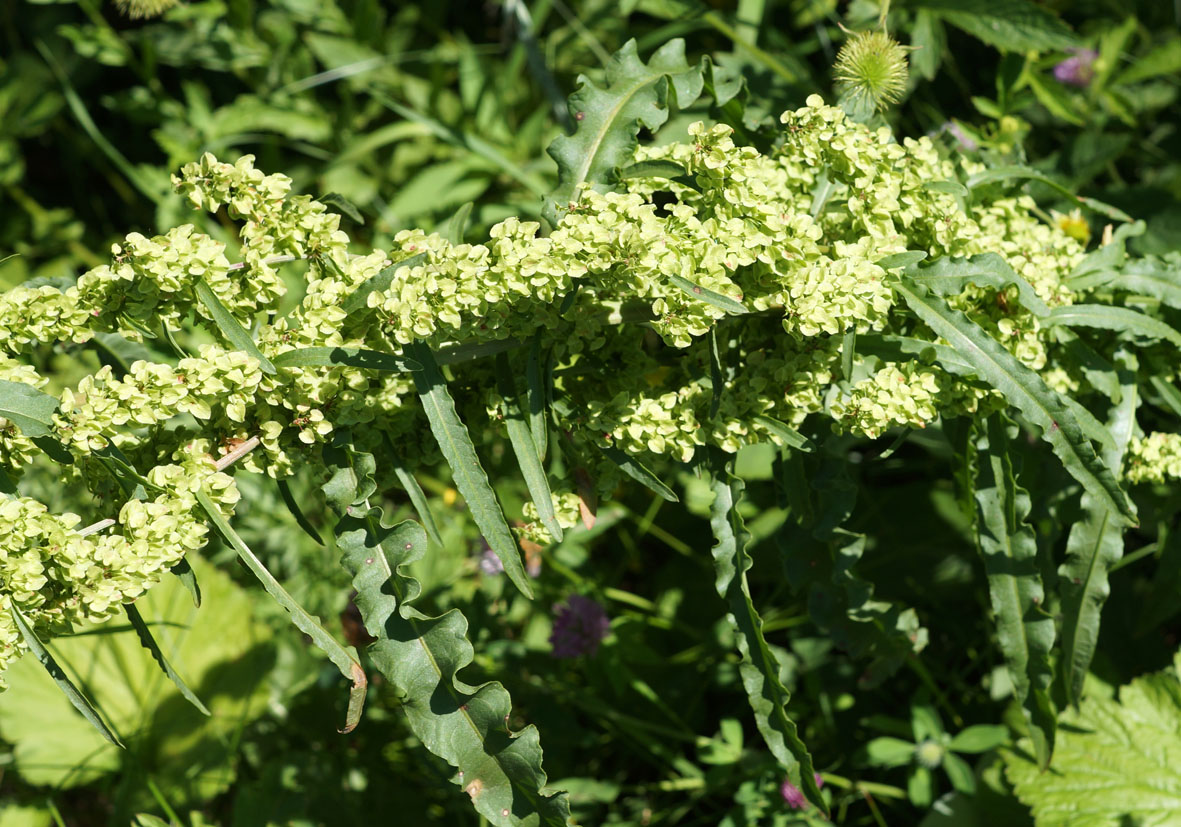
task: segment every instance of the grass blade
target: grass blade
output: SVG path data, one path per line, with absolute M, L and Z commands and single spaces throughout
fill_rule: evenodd
M 132 604 L 125 604 L 124 608 L 131 623 L 136 632 L 142 646 L 148 651 L 164 673 L 178 689 L 184 698 L 205 716 L 212 716 L 208 709 L 188 686 L 167 660 L 136 607 Z
M 428 345 L 418 340 L 405 348 L 424 367 L 412 375 L 433 434 L 451 470 L 458 490 L 464 498 L 477 525 L 489 546 L 501 561 L 510 580 L 527 597 L 532 598 L 533 592 L 514 538 L 476 452 L 469 433 L 458 414 L 441 372 Z
M 113 731 L 104 722 L 98 712 L 72 682 L 41 641 L 23 616 L 14 602 L 8 599 L 7 603 L 15 624 L 26 644 L 78 712 L 100 732 L 108 742 L 120 748 L 125 748 Z

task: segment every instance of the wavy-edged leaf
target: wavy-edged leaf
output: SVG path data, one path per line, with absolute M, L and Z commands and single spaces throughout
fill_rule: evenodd
M 958 358 L 971 364 L 979 377 L 998 391 L 1031 422 L 1042 429 L 1042 438 L 1048 442 L 1066 469 L 1088 492 L 1111 508 L 1121 523 L 1136 524 L 1135 511 L 1111 470 L 1097 454 L 1070 409 L 1061 402 L 1060 396 L 1047 386 L 1038 374 L 1024 365 L 963 313 L 950 307 L 941 299 L 931 295 L 922 287 L 902 280 L 894 286 L 912 311 L 955 350 Z
M 429 261 L 429 255 L 424 252 L 406 258 L 392 264 L 364 282 L 358 287 L 343 301 L 341 306 L 347 315 L 367 307 L 368 298 L 370 294 L 376 291 L 383 291 L 389 287 L 396 271 L 404 267 L 412 267 L 424 264 Z
M 505 520 L 504 514 L 477 455 L 469 433 L 458 414 L 441 372 L 428 345 L 417 340 L 405 348 L 424 368 L 412 374 L 432 432 L 451 470 L 458 491 L 464 498 L 476 524 L 489 546 L 501 561 L 510 580 L 530 600 L 533 592 L 513 535 Z
M 1114 220 L 1132 223 L 1134 218 L 1118 208 L 1092 198 L 1078 195 L 1057 180 L 1035 169 L 1017 165 L 990 168 L 969 177 L 966 184 L 969 190 L 992 183 L 1009 180 L 1033 180 L 1048 186 L 1071 199 L 1077 204 Z M 994 0 L 984 0 L 989 3 Z
M 933 294 L 945 297 L 961 294 L 967 285 L 988 286 L 1000 292 L 1010 285 L 1016 285 L 1021 305 L 1035 315 L 1043 318 L 1051 311 L 1032 286 L 1022 277 L 1016 273 L 1003 257 L 993 252 L 965 258 L 940 258 L 925 266 L 908 266 L 906 275 L 915 283 L 924 285 Z
M 606 457 L 617 465 L 627 476 L 643 485 L 662 498 L 670 502 L 679 502 L 678 496 L 649 469 L 636 458 L 613 446 L 596 446 Z
M 25 436 L 38 437 L 49 435 L 52 426 L 52 418 L 59 405 L 59 400 L 55 397 L 27 384 L 0 379 L 0 418 L 4 418 L 15 424 Z
M 743 315 L 749 313 L 749 309 L 738 300 L 697 284 L 688 279 L 676 274 L 667 274 L 668 280 L 691 297 L 722 310 L 731 315 Z
M 209 313 L 217 327 L 228 342 L 240 351 L 246 353 L 259 361 L 261 370 L 265 373 L 274 375 L 276 371 L 275 366 L 258 348 L 250 334 L 226 308 L 203 280 L 199 278 L 195 283 L 195 292 L 199 300 Z
M 17 628 L 29 650 L 38 660 L 77 711 L 102 734 L 106 740 L 117 747 L 124 748 L 123 744 L 103 720 L 101 716 L 89 701 L 74 684 L 41 641 L 14 602 L 9 599 L 5 601 Z
M 754 420 L 782 442 L 787 447 L 802 451 L 809 452 L 815 450 L 815 444 L 808 438 L 784 423 L 766 415 L 757 415 Z
M 1056 715 L 1049 692 L 1054 677 L 1049 655 L 1055 639 L 1054 618 L 1042 608 L 1045 594 L 1038 562 L 1036 534 L 1027 521 L 1031 508 L 1029 493 L 1018 486 L 1014 472 L 1006 425 L 998 414 L 987 419 L 987 435 L 979 442 L 979 459 L 975 493 L 979 519 L 978 545 L 988 579 L 997 637 L 1014 689 L 1030 731 L 1038 763 L 1043 769 L 1049 765 L 1056 735 Z
M 566 794 L 548 794 L 537 728 L 531 725 L 514 734 L 506 726 L 512 703 L 502 684 L 492 682 L 473 687 L 460 680 L 457 673 L 473 660 L 474 651 L 466 636 L 468 621 L 456 608 L 438 617 L 427 617 L 411 605 L 421 592 L 418 582 L 399 570 L 423 555 L 427 543 L 423 528 L 409 521 L 388 527 L 381 524 L 381 511 L 354 508 L 342 516 L 337 528 L 337 544 L 343 553 L 342 564 L 353 577 L 357 605 L 368 631 L 378 639 L 367 649 L 372 662 L 406 699 L 402 706 L 414 734 L 429 750 L 459 770 L 454 780 L 470 798 L 475 809 L 494 825 L 567 825 L 570 813 Z
M 1085 678 L 1097 646 L 1102 608 L 1110 591 L 1107 572 L 1123 556 L 1124 526 L 1106 503 L 1084 491 L 1081 506 L 1084 518 L 1074 523 L 1068 536 L 1065 560 L 1059 569 L 1062 619 L 1062 647 L 1061 672 L 1067 700 L 1077 707 L 1082 695 Z M 1121 401 L 1112 410 L 1108 426 L 1116 443 L 1104 451 L 1104 458 L 1111 467 L 1119 467 L 1135 428 L 1135 414 L 1139 404 L 1139 395 L 1135 375 L 1136 362 L 1132 354 L 1124 353 L 1119 368 L 1121 383 Z
M 732 475 L 724 460 L 714 453 L 711 463 L 711 486 L 715 495 L 710 518 L 715 541 L 712 551 L 716 573 L 715 587 L 720 597 L 726 601 L 729 621 L 737 633 L 735 639 L 742 658 L 739 668 L 745 690 L 755 716 L 755 722 L 767 745 L 782 767 L 789 770 L 798 764 L 802 789 L 809 800 L 827 816 L 827 807 L 815 781 L 812 759 L 786 709 L 791 696 L 779 678 L 779 664 L 767 644 L 762 630 L 763 622 L 752 601 L 747 580 L 747 571 L 753 566 L 747 547 L 750 537 L 737 508 L 745 483 Z
M 1077 45 L 1078 41 L 1069 28 L 1058 17 L 1030 0 L 910 0 L 907 5 L 912 8 L 926 9 L 985 43 L 1001 50 L 1019 52 L 1056 49 L 1063 50 Z
M 560 542 L 564 536 L 554 511 L 551 490 L 533 436 L 520 405 L 517 388 L 507 354 L 501 353 L 496 356 L 497 387 L 504 406 L 505 422 L 511 445 L 531 498 L 537 510 L 539 517 L 554 540 Z
M 1055 308 L 1048 317 L 1042 319 L 1042 325 L 1048 327 L 1054 326 L 1099 328 L 1155 339 L 1162 339 L 1181 347 L 1181 333 L 1167 324 L 1150 316 L 1128 308 L 1094 304 L 1081 304 Z
M 1181 309 L 1181 261 L 1168 261 L 1153 257 L 1130 261 L 1112 278 L 1104 280 L 1103 285 L 1106 289 L 1147 296 L 1158 299 L 1162 304 L 1177 309 Z M 1079 289 L 1073 282 L 1071 288 Z
M 611 58 L 606 68 L 606 84 L 600 88 L 584 75 L 578 78 L 578 90 L 569 97 L 568 107 L 575 125 L 574 134 L 558 136 L 546 150 L 558 164 L 560 185 L 546 201 L 543 216 L 555 227 L 583 184 L 599 187 L 615 183 L 618 168 L 631 164 L 640 126 L 655 131 L 668 119 L 670 101 L 682 108 L 699 98 L 704 84 L 702 64 L 692 68 L 685 59 L 684 40 L 669 40 L 644 63 L 638 56 L 636 40 L 627 41 Z
M 206 717 L 212 714 L 170 664 L 152 635 L 149 628 L 134 604 L 124 604 L 125 611 L 142 645 L 152 656 L 163 672 L 176 687 L 184 698 Z
M 859 352 L 870 355 L 887 362 L 904 362 L 913 361 L 916 357 L 925 364 L 933 364 L 937 362 L 946 372 L 959 376 L 970 376 L 975 374 L 975 368 L 966 361 L 959 357 L 955 350 L 950 347 L 923 339 L 885 334 L 862 334 L 858 339 Z
M 286 351 L 274 357 L 272 362 L 275 367 L 341 367 L 345 366 L 363 369 L 391 372 L 410 372 L 420 370 L 422 366 L 415 361 L 398 355 L 365 349 L 350 347 L 330 346 L 332 347 L 306 347 Z
M 306 611 L 271 574 L 222 515 L 218 508 L 203 491 L 197 490 L 194 495 L 212 524 L 278 604 L 288 612 L 294 625 L 302 632 L 310 637 L 315 645 L 323 651 L 344 677 L 352 682 L 345 726 L 340 732 L 351 732 L 359 722 L 367 688 L 367 680 L 364 672 L 357 661 L 325 630 L 318 619 Z

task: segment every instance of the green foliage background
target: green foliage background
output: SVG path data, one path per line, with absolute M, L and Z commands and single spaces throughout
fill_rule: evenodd
M 630 37 L 645 56 L 674 36 L 749 83 L 748 111 L 776 116 L 818 91 L 832 98 L 827 72 L 847 26 L 867 28 L 881 11 L 869 0 L 707 3 L 684 0 L 382 3 L 377 0 L 234 0 L 186 3 L 151 21 L 128 21 L 110 3 L 6 3 L 0 11 L 0 259 L 0 287 L 69 278 L 106 260 L 106 248 L 131 228 L 150 234 L 189 220 L 233 245 L 234 230 L 190 213 L 166 187 L 169 173 L 203 153 L 257 155 L 259 168 L 291 174 L 299 191 L 339 194 L 359 208 L 365 224 L 349 228 L 357 242 L 381 248 L 401 229 L 442 227 L 463 203 L 474 202 L 472 235 L 509 215 L 539 218 L 558 171 L 545 149 L 570 123 L 565 101 L 581 72 L 593 77 Z M 778 766 L 749 725 L 732 631 L 724 623 L 706 548 L 712 494 L 704 481 L 685 471 L 662 476 L 684 493 L 682 510 L 640 488 L 599 512 L 597 524 L 544 553 L 532 605 L 478 566 L 482 546 L 446 474 L 423 478 L 444 544 L 411 568 L 432 611 L 463 605 L 477 657 L 464 679 L 503 681 L 514 699 L 513 725 L 538 724 L 551 783 L 566 787 L 582 824 L 654 825 L 785 824 L 818 819 L 783 805 Z M 227 574 L 200 573 L 207 603 L 195 619 L 172 583 L 147 597 L 145 615 L 216 716 L 206 723 L 181 704 L 125 629 L 90 630 L 55 646 L 131 746 L 125 755 L 103 746 L 54 694 L 30 658 L 11 674 L 12 689 L 0 697 L 0 826 L 126 824 L 141 811 L 188 825 L 363 824 L 382 813 L 426 824 L 478 824 L 479 818 L 449 782 L 451 770 L 410 735 L 393 688 L 375 681 L 362 727 L 337 735 L 345 704 L 336 671 L 289 628 L 283 610 L 261 598 L 229 548 L 211 547 L 208 561 Z M 877 444 L 847 471 L 862 489 L 846 528 L 871 536 L 856 569 L 881 599 L 907 607 L 931 636 L 921 656 L 898 655 L 887 669 L 819 631 L 777 555 L 786 513 L 772 478 L 769 445 L 743 451 L 736 472 L 751 484 L 740 507 L 752 537 L 752 587 L 800 732 L 825 780 L 837 823 L 1030 824 L 1031 781 L 1023 743 L 962 752 L 974 795 L 952 760 L 931 780 L 940 804 L 923 803 L 910 752 L 885 739 L 915 744 L 1003 720 L 1022 728 L 993 635 L 986 578 L 951 473 L 956 433 L 915 433 L 893 452 Z M 892 4 L 888 28 L 916 49 L 908 98 L 885 116 L 901 136 L 953 130 L 995 162 L 1025 163 L 1147 222 L 1132 251 L 1158 254 L 1181 248 L 1181 107 L 1177 107 L 1181 53 L 1176 11 L 1167 3 L 909 0 Z M 1091 678 L 1097 693 L 1171 666 L 1180 631 L 1174 598 L 1181 583 L 1176 490 L 1147 494 L 1112 585 Z M 234 526 L 301 603 L 363 642 L 338 549 L 316 545 L 292 522 L 274 489 L 239 476 L 244 496 Z M 611 636 L 595 658 L 555 662 L 548 651 L 553 605 L 573 592 L 596 596 L 612 618 Z M 1042 543 L 1063 537 L 1078 507 L 1048 498 L 1032 501 L 1030 520 Z M 1010 445 L 1030 490 L 1063 491 L 1067 482 L 1019 439 Z M 1093 82 L 1078 90 L 1054 80 L 1052 67 L 1082 46 L 1100 52 Z M 93 368 L 58 352 L 45 356 L 64 385 Z M 654 138 L 678 136 L 705 113 L 704 103 L 674 115 Z M 1162 672 L 1132 693 L 1138 705 L 1152 687 L 1176 704 L 1175 673 Z M 513 478 L 510 452 L 496 444 L 485 451 L 493 478 Z M 1029 189 L 1047 210 L 1073 207 L 1060 193 L 1035 183 Z M 1077 714 L 1087 726 L 1117 702 L 1094 699 Z M 405 493 L 385 492 L 396 519 L 415 515 Z M 61 493 L 45 479 L 44 501 L 62 510 Z M 499 492 L 517 514 L 524 488 Z M 323 536 L 331 533 L 315 507 L 307 509 Z M 1061 749 L 1087 753 L 1072 734 Z M 296 498 L 317 503 L 314 484 Z

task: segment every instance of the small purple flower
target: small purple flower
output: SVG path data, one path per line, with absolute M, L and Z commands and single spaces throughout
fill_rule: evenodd
M 1085 88 L 1090 85 L 1095 73 L 1093 65 L 1099 55 L 1096 50 L 1084 48 L 1071 48 L 1072 56 L 1062 61 L 1055 66 L 1053 72 L 1056 79 L 1060 82 L 1080 88 Z
M 944 129 L 955 139 L 961 150 L 969 152 L 974 151 L 978 148 L 978 143 L 970 137 L 956 121 L 949 121 L 944 125 Z
M 793 809 L 803 809 L 807 807 L 808 803 L 802 790 L 795 786 L 788 777 L 782 782 L 780 790 L 782 796 L 786 803 Z M 814 773 L 814 779 L 818 788 L 823 786 L 823 780 L 819 773 Z
M 553 647 L 553 655 L 557 658 L 573 658 L 583 655 L 592 655 L 596 653 L 601 642 L 609 633 L 609 621 L 605 609 L 592 599 L 579 595 L 571 595 L 565 606 L 558 604 L 554 605 L 555 618 L 552 633 L 549 640 Z
M 492 549 L 485 544 L 479 562 L 479 568 L 485 575 L 494 576 L 503 573 L 504 569 L 502 562 Z

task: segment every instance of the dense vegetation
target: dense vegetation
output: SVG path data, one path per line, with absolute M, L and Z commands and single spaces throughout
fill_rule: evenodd
M 611 1 L 387 4 L 374 0 L 78 1 L 7 4 L 0 15 L 0 687 L 0 827 L 21 825 L 498 824 L 736 825 L 1171 824 L 1181 810 L 1178 592 L 1181 588 L 1181 135 L 1181 23 L 1172 4 L 990 0 Z

